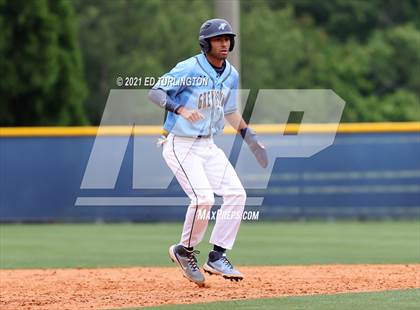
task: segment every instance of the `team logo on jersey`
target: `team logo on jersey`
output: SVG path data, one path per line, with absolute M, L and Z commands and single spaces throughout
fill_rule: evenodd
M 224 23 L 220 24 L 220 26 L 218 28 L 218 30 L 224 30 L 227 24 L 225 23 Z
M 205 109 L 209 108 L 213 106 L 223 106 L 225 101 L 225 96 L 221 90 L 209 90 L 211 91 L 207 91 L 200 94 L 198 100 L 198 109 Z

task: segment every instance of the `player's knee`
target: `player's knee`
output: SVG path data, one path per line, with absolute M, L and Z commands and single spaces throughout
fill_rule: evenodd
M 245 205 L 247 197 L 246 191 L 242 188 L 240 189 L 236 189 L 232 191 L 231 191 L 224 196 L 224 201 L 228 200 L 235 205 L 239 206 L 244 205 Z
M 236 195 L 236 199 L 242 204 L 245 205 L 247 197 L 246 191 L 243 188 L 239 190 L 238 191 Z
M 204 195 L 202 196 L 198 196 L 196 200 L 196 205 L 201 206 L 208 206 L 210 207 L 214 205 L 215 201 L 214 195 Z

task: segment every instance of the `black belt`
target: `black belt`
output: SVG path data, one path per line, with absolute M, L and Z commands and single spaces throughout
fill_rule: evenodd
M 194 138 L 198 139 L 205 138 L 209 138 L 213 135 L 199 135 L 197 136 L 180 136 L 178 137 L 189 138 Z M 167 137 L 168 134 L 162 134 L 166 137 Z
M 198 135 L 197 137 L 198 139 L 205 138 L 209 138 L 212 136 L 210 135 Z

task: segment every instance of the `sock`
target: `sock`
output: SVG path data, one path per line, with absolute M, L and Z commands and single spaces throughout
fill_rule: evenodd
M 226 249 L 222 247 L 215 245 L 214 244 L 213 250 L 221 253 L 225 253 Z

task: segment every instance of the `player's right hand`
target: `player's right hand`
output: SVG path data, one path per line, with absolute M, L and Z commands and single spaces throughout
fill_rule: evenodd
M 178 114 L 180 115 L 187 120 L 194 122 L 198 121 L 205 118 L 204 117 L 203 114 L 202 114 L 197 110 L 189 110 L 183 107 L 182 107 L 178 110 Z

